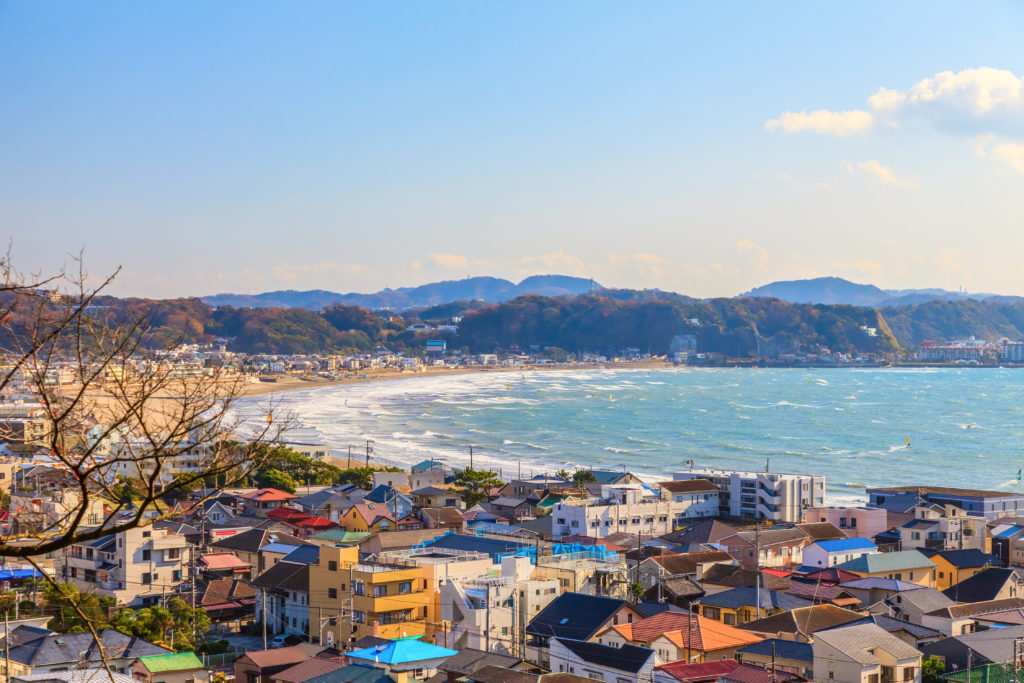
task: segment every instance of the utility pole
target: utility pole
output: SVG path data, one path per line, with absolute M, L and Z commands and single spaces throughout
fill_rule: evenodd
M 352 447 L 350 444 L 348 447 L 348 458 L 347 469 L 351 469 Z
M 369 462 L 370 456 L 373 451 L 372 446 L 376 443 L 372 440 L 368 439 L 366 441 L 366 467 L 369 467 Z
M 759 536 L 760 522 L 756 522 L 755 531 L 755 582 L 756 586 L 755 597 L 756 619 L 760 620 L 761 616 L 760 604 L 761 590 L 760 553 L 759 555 Z
M 198 623 L 195 617 L 196 601 L 196 577 L 197 573 L 196 550 L 196 545 L 189 544 L 191 559 L 189 570 L 189 581 L 191 589 L 191 605 L 193 612 L 192 616 L 193 624 L 193 647 L 198 647 Z
M 486 607 L 485 620 L 485 651 L 490 652 L 490 585 L 488 582 L 485 586 L 485 603 Z
M 473 447 L 471 444 L 469 447 L 469 470 L 472 471 L 473 469 Z
M 262 622 L 263 642 L 264 650 L 267 650 L 267 616 L 266 611 L 267 607 L 266 594 L 266 588 L 261 589 L 262 601 Z

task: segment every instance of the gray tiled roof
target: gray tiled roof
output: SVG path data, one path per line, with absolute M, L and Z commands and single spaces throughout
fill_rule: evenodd
M 45 630 L 21 626 L 11 632 L 10 658 L 19 663 L 33 667 L 56 665 L 66 663 L 103 661 L 92 633 L 56 634 Z M 153 655 L 167 654 L 172 651 L 141 639 L 124 634 L 111 628 L 104 628 L 99 633 L 101 643 L 108 659 L 122 659 Z
M 921 652 L 878 626 L 866 623 L 819 631 L 814 634 L 815 642 L 822 642 L 832 646 L 863 665 L 881 664 L 881 660 L 871 651 L 880 648 L 898 660 L 920 657 Z

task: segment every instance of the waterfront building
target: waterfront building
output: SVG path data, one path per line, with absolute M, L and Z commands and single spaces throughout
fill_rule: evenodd
M 721 515 L 739 518 L 746 518 L 795 523 L 802 521 L 805 511 L 812 507 L 820 507 L 824 505 L 825 476 L 730 470 L 706 468 L 674 473 L 673 480 L 707 479 L 719 489 L 719 510 Z
M 901 495 L 916 495 L 920 500 L 941 505 L 955 505 L 969 515 L 985 517 L 990 520 L 1016 516 L 1019 512 L 1024 513 L 1024 494 L 1018 492 L 978 490 L 933 486 L 900 486 L 898 487 L 869 487 L 866 491 L 869 498 L 869 505 L 873 507 L 882 507 L 889 498 Z
M 690 520 L 692 507 L 694 516 L 709 510 L 706 501 L 691 502 L 691 495 L 682 496 L 679 502 L 653 493 L 641 484 L 602 485 L 600 497 L 580 500 L 567 500 L 552 506 L 552 536 L 556 538 L 569 535 L 582 534 L 600 538 L 619 532 L 657 536 L 668 533 Z

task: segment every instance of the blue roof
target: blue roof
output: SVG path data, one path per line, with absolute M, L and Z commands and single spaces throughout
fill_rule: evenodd
M 348 653 L 348 657 L 394 665 L 449 657 L 458 653 L 456 651 L 414 639 L 405 639 L 393 641 L 384 645 L 380 645 L 359 650 Z
M 1008 537 L 1024 531 L 1024 526 L 1012 525 L 1006 529 L 997 533 L 993 534 L 993 537 L 997 537 L 1002 538 Z
M 805 662 L 813 662 L 813 648 L 812 644 L 779 639 L 769 639 L 741 648 L 737 652 L 741 654 L 753 654 L 767 656 L 773 656 L 773 644 L 774 646 L 774 656 L 779 658 Z
M 314 545 L 302 545 L 297 547 L 281 560 L 300 564 L 312 564 L 318 562 L 319 556 L 320 546 Z
M 34 568 L 24 569 L 10 569 L 5 567 L 0 570 L 0 581 L 31 578 L 43 576 Z
M 839 552 L 855 550 L 864 550 L 877 549 L 876 545 L 868 539 L 864 538 L 849 538 L 835 540 L 821 541 L 816 544 L 828 552 Z
M 284 555 L 289 554 L 301 546 L 282 543 L 269 543 L 260 548 L 260 552 L 265 552 L 280 553 Z
M 365 497 L 366 501 L 378 503 L 389 503 L 393 500 L 401 499 L 410 502 L 406 496 L 392 487 L 386 484 L 380 484 L 370 491 Z
M 424 547 L 429 547 L 480 552 L 487 553 L 493 561 L 500 555 L 511 554 L 524 547 L 533 548 L 533 544 L 529 542 L 510 539 L 498 539 L 470 536 L 459 534 L 447 534 L 425 544 Z

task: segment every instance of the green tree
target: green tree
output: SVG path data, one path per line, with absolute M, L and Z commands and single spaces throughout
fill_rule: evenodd
M 936 656 L 932 656 L 925 658 L 922 662 L 922 683 L 940 683 L 941 677 L 945 670 L 945 666 L 940 658 Z
M 568 480 L 572 477 L 566 469 L 562 468 L 554 473 L 555 476 L 565 480 Z
M 488 493 L 490 489 L 504 485 L 495 472 L 491 471 L 470 469 L 468 468 L 457 473 L 454 484 L 462 489 L 461 496 L 468 507 L 487 501 L 489 497 Z
M 152 606 L 139 609 L 121 608 L 110 622 L 111 626 L 125 633 L 156 643 L 171 644 L 173 638 L 174 649 L 178 651 L 193 651 L 199 646 L 195 641 L 195 633 L 203 634 L 208 629 L 210 624 L 208 616 L 202 608 L 192 609 L 183 599 L 175 598 L 169 601 L 166 607 L 160 606 Z
M 581 487 L 588 483 L 596 482 L 596 477 L 591 470 L 578 469 L 572 474 L 572 479 L 574 486 Z
M 53 615 L 47 625 L 48 629 L 61 633 L 88 632 L 90 623 L 97 629 L 106 626 L 109 620 L 108 609 L 114 605 L 114 599 L 99 597 L 89 593 L 83 593 L 74 585 L 63 583 L 54 583 L 42 582 L 43 599 L 47 612 Z M 83 613 L 87 619 L 81 618 Z M 78 610 L 74 609 L 77 604 Z
M 141 497 L 137 489 L 135 480 L 118 473 L 116 483 L 112 490 L 117 500 L 116 502 L 129 503 Z
M 337 484 L 353 484 L 364 489 L 371 489 L 373 484 L 373 474 L 375 470 L 370 467 L 357 467 L 343 470 L 340 470 L 335 482 Z
M 630 595 L 634 601 L 638 602 L 642 600 L 645 593 L 645 590 L 642 584 L 634 582 L 630 584 L 629 589 Z
M 296 481 L 288 474 L 276 469 L 267 469 L 258 473 L 256 479 L 259 486 L 264 487 L 273 488 L 290 493 L 294 493 L 296 489 Z

